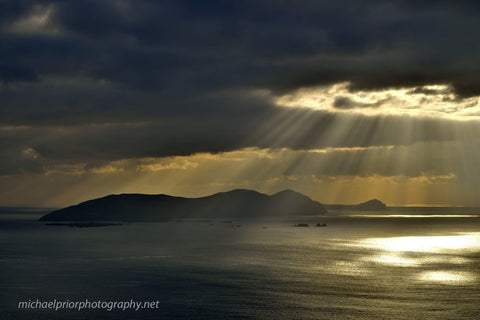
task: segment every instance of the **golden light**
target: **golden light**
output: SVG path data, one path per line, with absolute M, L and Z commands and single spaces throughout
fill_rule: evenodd
M 445 206 L 473 205 L 477 203 L 477 194 L 472 186 L 478 186 L 476 164 L 480 160 L 477 145 L 464 145 L 463 141 L 476 141 L 478 133 L 477 127 L 457 119 L 480 119 L 479 97 L 457 99 L 451 87 L 443 84 L 372 91 L 349 91 L 349 83 L 338 83 L 323 87 L 305 88 L 278 97 L 266 89 L 252 93 L 274 102 L 280 110 L 245 137 L 244 146 L 259 145 L 214 154 L 202 153 L 171 157 L 122 159 L 103 164 L 73 163 L 52 162 L 45 166 L 45 175 L 26 175 L 24 180 L 15 179 L 14 183 L 23 190 L 40 189 L 51 190 L 55 197 L 46 194 L 30 200 L 38 206 L 62 206 L 112 193 L 163 193 L 181 196 L 195 197 L 238 188 L 245 188 L 271 194 L 289 188 L 305 194 L 322 203 L 354 204 L 376 198 L 391 206 L 417 205 L 422 206 Z M 443 121 L 440 127 L 432 129 L 419 119 L 433 116 L 454 121 Z M 42 153 L 27 146 L 22 152 L 22 158 L 42 160 Z M 0 197 L 6 203 L 13 201 L 10 186 Z M 422 137 L 438 135 L 451 140 L 431 141 Z M 402 121 L 391 122 L 390 114 L 405 115 Z M 392 141 L 382 139 L 389 131 L 396 134 Z M 16 130 L 20 133 L 26 128 L 1 127 L 0 130 Z M 4 177 L 4 185 L 11 185 L 14 178 Z M 302 146 L 305 139 L 309 140 L 304 149 L 297 149 L 289 146 Z M 339 99 L 350 105 L 338 106 Z M 293 112 L 295 108 L 302 108 L 305 112 Z M 24 197 L 14 200 L 25 202 Z
M 391 252 L 445 252 L 449 250 L 467 250 L 480 249 L 480 233 L 469 233 L 471 234 L 466 234 L 447 236 L 413 236 L 405 237 L 383 238 L 372 238 L 361 241 L 356 244 L 359 246 L 378 249 Z
M 367 260 L 377 263 L 395 266 L 406 266 L 406 267 L 419 265 L 420 263 L 419 259 L 414 259 L 403 257 L 399 255 L 391 254 L 380 254 L 382 255 L 375 256 Z
M 311 88 L 302 88 L 292 93 L 277 97 L 275 101 L 280 106 L 292 108 L 306 108 L 336 112 L 355 112 L 370 115 L 381 115 L 396 114 L 418 116 L 440 117 L 459 120 L 463 119 L 467 120 L 480 119 L 480 97 L 476 96 L 464 99 L 457 99 L 453 89 L 450 85 L 443 84 L 429 85 L 417 87 L 392 88 L 374 91 L 349 91 L 350 82 L 343 82 L 330 85 Z
M 444 284 L 460 284 L 464 283 L 473 282 L 475 279 L 474 275 L 468 272 L 444 271 L 430 271 L 421 273 L 418 277 L 418 280 L 422 281 L 431 282 L 438 282 Z
M 480 217 L 480 215 L 474 214 L 469 215 L 467 214 L 430 214 L 432 215 L 424 214 L 390 214 L 392 215 L 384 214 L 376 214 L 378 215 L 372 214 L 354 214 L 348 216 L 354 217 L 377 218 L 476 218 Z

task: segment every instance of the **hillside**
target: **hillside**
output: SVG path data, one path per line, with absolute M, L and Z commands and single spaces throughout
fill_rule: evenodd
M 321 204 L 300 193 L 290 190 L 285 190 L 271 196 L 250 190 L 238 189 L 233 191 L 219 193 L 209 196 L 198 198 L 187 198 L 164 195 L 128 194 L 112 195 L 83 202 L 77 205 L 54 211 L 42 217 L 39 221 L 163 221 L 172 219 L 195 218 L 246 218 L 279 217 L 302 215 L 324 215 L 327 211 Z

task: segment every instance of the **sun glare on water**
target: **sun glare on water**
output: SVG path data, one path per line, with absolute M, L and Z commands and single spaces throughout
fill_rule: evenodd
M 419 261 L 415 259 L 408 258 L 396 255 L 390 254 L 387 254 L 383 255 L 378 255 L 366 260 L 382 264 L 398 266 L 414 266 L 419 264 Z
M 476 281 L 474 274 L 465 270 L 466 265 L 473 260 L 468 256 L 472 253 L 480 251 L 480 233 L 470 233 L 466 234 L 459 234 L 444 236 L 415 236 L 384 238 L 372 238 L 361 240 L 355 243 L 354 246 L 368 249 L 367 253 L 361 260 L 365 263 L 364 268 L 370 268 L 367 266 L 373 262 L 376 266 L 412 268 L 412 279 L 422 282 L 433 283 L 439 283 L 451 285 L 462 285 Z
M 432 282 L 451 283 L 461 283 L 473 281 L 473 277 L 470 273 L 466 272 L 462 272 L 440 271 L 430 271 L 419 274 L 418 279 L 422 281 Z
M 476 233 L 466 234 L 447 236 L 412 236 L 404 237 L 382 238 L 371 238 L 359 242 L 358 245 L 364 247 L 380 249 L 385 251 L 396 252 L 444 252 L 450 250 L 471 250 L 480 248 L 480 234 Z

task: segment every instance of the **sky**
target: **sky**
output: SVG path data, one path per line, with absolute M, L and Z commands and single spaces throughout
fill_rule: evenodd
M 480 206 L 480 41 L 480 3 L 476 1 L 413 1 L 405 0 L 359 1 L 348 0 L 328 1 L 247 1 L 57 0 L 53 1 L 7 0 L 0 1 L 0 206 L 61 207 L 114 193 L 158 193 L 195 197 L 243 187 L 270 194 L 289 188 L 303 193 L 320 202 L 353 204 L 376 198 L 392 206 Z

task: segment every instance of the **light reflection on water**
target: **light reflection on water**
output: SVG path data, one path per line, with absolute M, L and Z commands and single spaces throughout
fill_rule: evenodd
M 432 218 L 476 218 L 480 217 L 480 215 L 476 215 L 470 214 L 466 215 L 458 214 L 387 214 L 383 215 L 379 214 L 353 214 L 348 216 L 353 217 L 376 218 Z
M 240 229 L 219 221 L 214 224 L 187 222 L 145 224 L 133 223 L 119 227 L 93 228 L 58 228 L 20 222 L 12 227 L 0 223 L 0 320 L 6 307 L 16 316 L 18 297 L 81 299 L 92 296 L 107 299 L 161 300 L 162 308 L 147 316 L 151 319 L 281 318 L 330 319 L 478 319 L 480 244 L 480 219 L 383 219 L 326 217 L 327 228 L 292 228 L 291 223 L 243 222 Z M 39 313 L 42 320 L 60 317 L 56 314 Z M 24 313 L 14 318 L 31 320 L 33 313 Z M 141 318 L 127 313 L 122 313 L 124 319 Z M 318 223 L 307 218 L 295 222 Z M 90 318 L 81 313 L 77 318 Z M 116 313 L 111 319 L 120 319 Z
M 456 265 L 465 264 L 471 261 L 466 258 L 454 256 L 447 255 L 431 256 L 427 256 L 423 255 L 420 257 L 408 257 L 402 254 L 396 253 L 390 254 L 379 254 L 367 257 L 363 260 L 370 261 L 382 264 L 396 266 L 403 266 L 408 267 L 419 266 L 423 264 L 447 264 Z
M 464 233 L 445 236 L 418 236 L 396 237 L 372 238 L 363 239 L 347 245 L 348 246 L 363 248 L 365 250 L 365 256 L 360 260 L 364 262 L 364 265 L 359 267 L 357 261 L 357 267 L 352 270 L 352 275 L 364 275 L 368 273 L 368 263 L 371 262 L 382 265 L 393 267 L 400 267 L 419 268 L 418 272 L 413 272 L 413 276 L 415 280 L 426 282 L 448 284 L 456 285 L 469 283 L 475 281 L 476 277 L 472 272 L 462 271 L 462 266 L 472 261 L 470 259 L 460 256 L 463 253 L 470 253 L 480 251 L 480 233 Z M 336 264 L 338 274 L 348 274 L 349 265 L 342 266 L 341 264 Z M 359 268 L 365 270 L 363 273 L 355 272 Z M 443 269 L 437 270 L 439 264 Z
M 370 261 L 372 261 L 378 263 L 387 265 L 402 266 L 415 266 L 420 264 L 420 262 L 416 259 L 408 258 L 397 255 L 389 254 L 379 254 L 381 255 L 376 255 L 365 260 Z
M 364 266 L 361 262 L 339 260 L 334 262 L 332 266 L 328 266 L 327 268 L 320 268 L 325 272 L 330 272 L 334 274 L 348 276 L 365 276 L 369 275 L 372 271 Z
M 437 282 L 451 284 L 460 284 L 467 283 L 475 281 L 475 278 L 473 274 L 469 272 L 449 271 L 428 271 L 422 273 L 418 275 L 418 280 L 429 282 Z
M 470 234 L 465 234 L 445 236 L 413 236 L 403 237 L 381 238 L 372 238 L 364 240 L 358 242 L 357 245 L 364 247 L 378 249 L 391 252 L 429 252 L 433 253 L 438 252 L 444 252 L 450 250 L 470 250 L 480 248 L 480 233 L 468 233 Z

